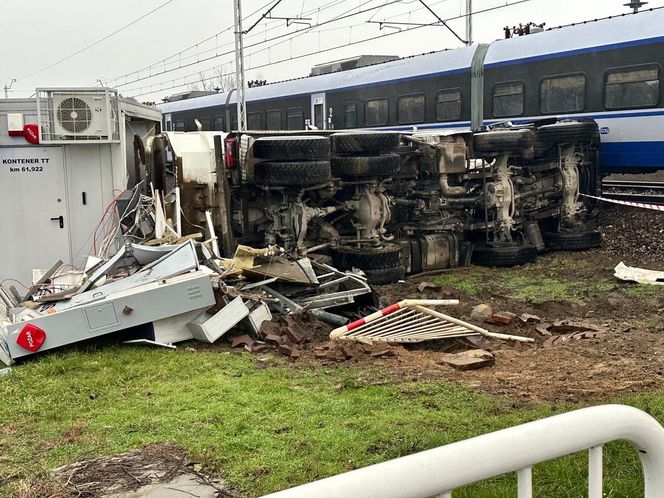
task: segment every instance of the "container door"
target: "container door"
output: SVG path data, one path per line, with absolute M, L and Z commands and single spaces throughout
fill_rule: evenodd
M 0 149 L 0 280 L 7 278 L 14 278 L 29 286 L 32 279 L 32 268 L 49 268 L 60 259 L 66 263 L 71 263 L 69 238 L 70 222 L 67 209 L 64 169 L 63 151 L 61 147 L 14 147 Z
M 327 118 L 325 108 L 325 93 L 319 93 L 317 94 L 312 94 L 311 99 L 311 109 L 312 123 L 317 129 L 322 130 L 327 129 Z

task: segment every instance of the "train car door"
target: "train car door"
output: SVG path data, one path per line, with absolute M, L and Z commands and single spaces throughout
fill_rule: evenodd
M 327 119 L 326 110 L 325 93 L 311 94 L 311 109 L 312 123 L 317 129 L 322 130 L 327 129 Z

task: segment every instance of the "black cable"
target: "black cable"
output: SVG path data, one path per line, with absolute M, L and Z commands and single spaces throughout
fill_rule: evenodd
M 468 44 L 468 40 L 463 40 L 449 25 L 424 2 L 424 0 L 419 0 L 420 3 L 432 14 L 437 18 L 439 22 L 449 30 L 458 40 L 464 44 Z
M 253 47 L 277 40 L 282 38 L 299 36 L 301 33 L 305 33 L 322 26 L 371 11 L 380 8 L 385 5 L 380 5 L 372 7 L 350 14 L 344 14 L 308 27 L 297 30 L 293 32 L 285 33 L 273 37 L 268 39 L 245 46 L 245 49 Z M 113 78 L 105 81 L 114 81 L 113 88 L 119 88 L 134 83 L 148 79 L 192 66 L 227 55 L 234 54 L 234 49 L 224 52 L 173 68 L 164 70 L 160 72 L 144 77 L 139 77 L 130 81 L 126 81 L 122 83 L 116 83 L 117 79 Z M 391 0 L 388 5 L 399 3 L 402 0 Z M 126 74 L 125 76 L 132 74 L 138 73 L 138 71 Z
M 178 80 L 174 79 L 172 80 L 126 90 L 129 95 L 136 96 L 140 96 L 161 91 L 182 87 L 192 84 L 193 82 L 183 82 L 180 84 L 174 84 Z M 424 27 L 439 26 L 438 22 L 427 25 L 420 25 L 394 33 L 384 34 L 333 47 L 320 51 L 320 53 L 358 44 L 388 36 L 406 33 L 410 31 Z M 246 70 L 253 70 L 262 68 L 292 60 L 294 60 L 313 55 L 318 52 L 311 52 L 297 56 L 286 58 L 277 61 L 264 64 L 249 68 Z M 528 2 L 533 0 L 519 0 L 508 4 L 497 6 L 478 11 L 474 11 L 471 15 L 475 15 Z M 224 73 L 224 74 L 202 79 L 201 82 L 212 80 L 216 78 L 234 74 L 235 73 Z M 311 28 L 305 28 L 289 34 L 294 38 L 304 31 L 308 31 Z M 459 19 L 467 17 L 467 13 L 446 19 L 448 21 Z M 167 87 L 161 86 L 157 89 L 153 89 L 154 86 L 166 84 L 164 83 L 174 83 Z M 177 79 L 182 79 L 196 75 L 193 73 Z M 247 48 L 265 43 L 261 42 L 248 46 Z M 320 23 L 321 25 L 331 22 L 331 20 Z M 371 9 L 366 9 L 359 13 L 363 13 Z M 229 51 L 226 55 L 233 53 L 235 51 Z M 281 35 L 275 38 L 280 38 L 287 35 Z M 397 0 L 392 3 L 397 3 L 401 0 Z M 249 54 L 254 55 L 260 51 Z M 143 93 L 132 93 L 139 91 Z
M 176 0 L 168 0 L 155 8 L 130 22 L 118 29 L 98 40 L 82 48 L 67 56 L 62 58 L 51 64 L 29 74 L 17 79 L 18 80 L 25 79 L 40 73 L 76 56 L 77 55 L 95 46 L 122 31 L 133 25 Z

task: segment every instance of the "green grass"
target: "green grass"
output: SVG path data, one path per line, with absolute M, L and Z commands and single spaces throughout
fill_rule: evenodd
M 435 283 L 452 287 L 470 295 L 481 296 L 492 293 L 532 303 L 539 303 L 547 301 L 567 301 L 578 302 L 615 291 L 635 292 L 647 294 L 652 291 L 645 290 L 633 291 L 634 287 L 630 287 L 614 279 L 612 268 L 597 266 L 587 258 L 578 257 L 573 253 L 557 253 L 539 257 L 536 262 L 516 268 L 489 268 L 474 266 L 463 271 L 447 273 L 434 278 Z
M 7 494 L 20 482 L 32 476 L 43 477 L 50 468 L 89 457 L 119 453 L 148 443 L 171 441 L 182 446 L 209 471 L 220 473 L 229 483 L 248 495 L 258 495 L 565 411 L 574 406 L 534 405 L 518 409 L 508 401 L 475 394 L 455 384 L 436 382 L 385 384 L 380 371 L 373 369 L 292 367 L 275 358 L 260 363 L 254 355 L 225 352 L 174 352 L 133 347 L 115 346 L 66 351 L 44 356 L 14 368 L 11 375 L 0 378 L 0 462 L 0 492 Z M 583 496 L 586 455 L 578 455 L 535 468 L 536 491 L 539 496 Z M 611 444 L 606 451 L 606 496 L 638 496 L 641 480 L 635 453 L 622 444 Z M 458 491 L 455 497 L 514 497 L 514 476 L 506 476 Z M 664 421 L 664 396 L 654 393 L 621 400 L 648 410 Z

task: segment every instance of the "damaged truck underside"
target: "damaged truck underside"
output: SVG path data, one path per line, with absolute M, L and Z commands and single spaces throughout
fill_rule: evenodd
M 407 275 L 476 263 L 491 266 L 510 266 L 528 263 L 544 250 L 580 250 L 598 246 L 602 240 L 595 226 L 599 207 L 590 197 L 599 191 L 598 158 L 599 132 L 595 121 L 561 121 L 553 119 L 525 125 L 502 124 L 482 132 L 330 132 L 316 131 L 278 135 L 274 132 L 192 133 L 167 132 L 148 143 L 146 154 L 149 179 L 161 190 L 180 189 L 184 233 L 200 232 L 210 213 L 223 257 L 232 255 L 237 243 L 255 246 L 279 245 L 293 255 L 326 259 L 339 269 L 361 269 L 373 285 L 395 282 Z M 195 137 L 201 147 L 182 146 Z

